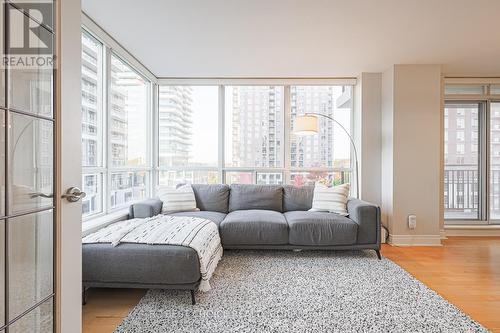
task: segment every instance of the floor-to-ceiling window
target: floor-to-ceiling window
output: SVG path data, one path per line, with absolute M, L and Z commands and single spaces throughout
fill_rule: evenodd
M 478 219 L 480 211 L 479 202 L 480 179 L 479 140 L 480 114 L 484 112 L 483 104 L 475 102 L 446 102 L 444 111 L 445 141 L 444 152 L 445 150 L 445 169 L 444 173 L 445 185 L 444 191 L 445 211 L 445 218 L 450 219 Z
M 318 135 L 303 137 L 290 136 L 290 165 L 291 169 L 290 182 L 299 186 L 303 184 L 313 184 L 318 181 L 336 185 L 349 182 L 351 167 L 351 148 L 349 139 L 339 127 L 331 121 L 319 116 L 319 131 Z M 332 117 L 339 122 L 350 132 L 352 112 L 352 86 L 290 86 L 290 93 L 291 105 L 290 126 L 292 129 L 295 118 L 306 113 L 317 113 Z
M 445 86 L 444 129 L 444 182 L 443 186 L 444 204 L 444 217 L 447 224 L 483 224 L 496 223 L 500 218 L 500 105 L 497 101 L 500 93 L 494 85 L 484 84 L 450 84 Z
M 105 168 L 104 156 L 105 122 L 103 118 L 103 114 L 104 104 L 103 99 L 104 71 L 104 45 L 84 31 L 82 34 L 82 72 L 81 85 L 82 93 L 81 97 L 82 133 L 82 165 L 83 169 L 82 180 L 82 186 L 83 190 L 87 195 L 82 201 L 83 216 L 98 214 L 103 211 L 103 184 Z
M 106 214 L 124 208 L 136 201 L 146 198 L 151 194 L 152 174 L 152 117 L 153 91 L 152 82 L 142 73 L 128 62 L 115 50 L 84 29 L 82 33 L 82 139 L 82 186 L 87 195 L 82 201 L 82 213 L 85 219 Z
M 349 139 L 337 124 L 319 117 L 319 133 L 311 137 L 296 137 L 293 133 L 294 118 L 305 113 L 319 113 L 335 118 L 350 132 L 352 113 L 352 85 L 300 85 L 232 84 L 230 79 L 228 84 L 204 86 L 165 84 L 160 83 L 158 100 L 159 110 L 158 128 L 159 164 L 158 186 L 172 186 L 182 182 L 193 183 L 210 183 L 221 182 L 229 184 L 235 183 L 258 184 L 293 184 L 299 186 L 321 182 L 329 184 L 340 184 L 349 182 L 351 170 L 351 148 Z
M 351 171 L 351 148 L 349 139 L 338 125 L 319 117 L 319 133 L 311 137 L 296 137 L 293 133 L 294 119 L 306 113 L 320 113 L 334 118 L 351 132 L 353 95 L 352 82 L 340 83 L 311 80 L 296 80 L 255 80 L 251 82 L 243 79 L 225 80 L 156 79 L 134 62 L 132 56 L 104 36 L 104 32 L 94 35 L 86 26 L 82 33 L 82 184 L 87 195 L 83 202 L 83 216 L 87 220 L 121 210 L 134 202 L 155 194 L 155 190 L 164 186 L 175 186 L 182 183 L 204 183 L 293 184 L 299 186 L 317 183 L 340 184 L 349 182 Z
M 224 114 L 225 130 L 224 152 L 225 182 L 229 184 L 234 183 L 283 184 L 283 171 L 284 166 L 284 86 L 225 86 Z
M 116 55 L 111 53 L 110 70 L 110 90 L 108 94 L 108 146 L 108 160 L 110 172 L 108 180 L 109 192 L 109 205 L 111 209 L 124 206 L 132 202 L 145 198 L 148 194 L 148 186 L 150 176 L 149 149 L 149 144 L 151 140 L 150 121 L 150 83 L 140 74 Z
M 500 221 L 500 95 L 498 99 L 489 103 L 489 149 L 489 219 L 492 221 Z M 500 94 L 500 89 L 496 90 L 490 88 L 492 92 Z
M 218 86 L 160 86 L 158 94 L 158 171 L 158 186 L 174 186 L 180 183 L 219 183 L 220 179 L 218 171 L 219 152 L 218 141 L 218 119 L 219 107 Z

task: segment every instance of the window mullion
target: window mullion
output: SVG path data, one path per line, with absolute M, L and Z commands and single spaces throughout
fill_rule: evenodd
M 111 90 L 111 49 L 106 46 L 105 51 L 105 83 L 104 87 L 105 91 L 106 121 L 105 120 L 106 136 L 106 143 L 105 147 L 106 157 L 106 161 L 105 168 L 106 166 L 105 179 L 103 182 L 103 189 L 104 195 L 103 204 L 105 208 L 104 210 L 106 214 L 109 213 L 111 205 L 110 199 L 111 195 L 111 178 L 110 171 L 112 154 L 111 145 L 111 136 L 110 132 L 111 128 L 110 124 L 111 118 L 111 99 L 109 98 Z
M 480 220 L 486 221 L 490 224 L 490 204 L 489 200 L 490 186 L 490 132 L 490 104 L 489 100 L 481 103 L 482 114 L 480 118 L 480 124 L 479 128 L 480 134 L 480 159 L 482 175 L 481 178 L 480 200 L 481 206 L 481 213 Z
M 283 160 L 284 165 L 283 166 L 284 168 L 282 184 L 288 184 L 291 179 L 290 167 L 291 169 L 291 137 L 292 133 L 291 122 L 291 102 L 290 85 L 284 85 L 284 112 L 283 116 L 284 132 L 284 141 L 283 143 L 284 147 L 283 152 L 284 156 Z
M 159 120 L 159 113 L 158 86 L 156 83 L 152 84 L 152 93 L 151 98 L 152 112 L 152 127 L 151 125 L 152 140 L 150 178 L 150 193 L 152 197 L 156 196 L 157 188 L 158 183 L 159 185 L 159 171 L 157 171 L 159 166 L 159 126 L 158 128 Z
M 218 172 L 220 183 L 224 184 L 226 183 L 225 178 L 224 170 L 225 164 L 225 85 L 219 85 L 218 98 L 219 103 L 218 116 L 218 124 L 219 128 L 218 133 Z

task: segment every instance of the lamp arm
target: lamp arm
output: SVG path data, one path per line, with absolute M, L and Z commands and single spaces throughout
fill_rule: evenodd
M 356 190 L 357 188 L 356 195 L 358 199 L 359 197 L 359 184 L 358 163 L 358 159 L 357 150 L 356 146 L 352 137 L 343 125 L 332 117 L 319 113 L 308 112 L 304 115 L 309 115 L 320 116 L 330 120 L 337 124 L 345 133 L 348 137 L 353 148 L 355 157 L 356 178 Z

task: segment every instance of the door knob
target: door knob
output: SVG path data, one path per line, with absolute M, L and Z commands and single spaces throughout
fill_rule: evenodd
M 66 198 L 68 202 L 76 202 L 85 197 L 86 195 L 86 193 L 82 191 L 77 187 L 69 187 L 64 195 L 62 195 L 62 198 Z

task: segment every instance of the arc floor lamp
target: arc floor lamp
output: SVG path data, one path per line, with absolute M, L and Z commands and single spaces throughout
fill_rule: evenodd
M 349 139 L 354 152 L 355 162 L 356 184 L 356 198 L 360 199 L 359 198 L 359 186 L 358 159 L 356 146 L 352 137 L 343 125 L 333 118 L 329 116 L 323 114 L 317 113 L 306 113 L 305 115 L 299 116 L 295 119 L 294 127 L 293 131 L 295 135 L 302 136 L 306 136 L 318 134 L 319 130 L 318 121 L 318 117 L 322 117 L 328 119 L 336 124 L 345 132 Z

